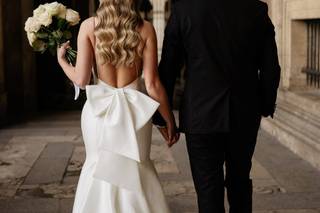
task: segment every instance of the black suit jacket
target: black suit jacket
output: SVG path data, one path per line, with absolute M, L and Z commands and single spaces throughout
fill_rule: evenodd
M 280 69 L 277 52 L 274 27 L 269 17 L 267 4 L 257 0 L 178 0 L 173 6 L 171 16 L 166 27 L 161 60 L 159 67 L 160 78 L 167 91 L 171 104 L 176 79 L 183 65 L 186 65 L 186 83 L 180 111 L 180 128 L 182 132 L 195 133 L 228 132 L 233 128 L 252 128 L 260 124 L 261 115 L 266 116 L 273 116 L 276 100 L 280 77 Z M 158 112 L 153 119 L 154 124 L 164 125 L 164 121 Z

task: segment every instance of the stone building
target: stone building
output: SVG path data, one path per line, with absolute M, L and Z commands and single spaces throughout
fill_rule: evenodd
M 262 128 L 276 137 L 284 145 L 319 169 L 320 167 L 320 0 L 264 0 L 269 6 L 269 14 L 275 26 L 279 55 L 282 71 L 281 85 L 280 85 L 277 111 L 274 119 L 263 119 L 262 124 Z M 170 2 L 162 0 L 153 0 L 154 8 L 154 23 L 158 34 L 159 52 L 161 51 L 165 21 L 168 16 L 170 7 Z
M 164 36 L 164 32 L 166 24 L 166 20 L 168 19 L 170 13 L 170 9 L 171 1 L 169 0 L 151 0 L 151 1 L 153 5 L 152 18 L 155 29 L 157 33 L 158 44 L 159 58 L 160 60 L 160 56 L 162 49 L 162 45 Z
M 28 17 L 32 15 L 32 11 L 40 4 L 56 1 L 56 0 L 18 0 L 12 1 L 4 0 L 0 0 L 0 126 L 21 121 L 28 119 L 41 111 L 73 109 L 81 109 L 85 99 L 84 93 L 82 93 L 81 99 L 75 103 L 72 99 L 73 93 L 72 86 L 61 70 L 57 63 L 56 58 L 48 54 L 42 54 L 34 53 L 28 43 L 26 35 L 24 31 L 24 24 Z M 92 15 L 99 4 L 99 0 L 85 0 L 81 1 L 75 0 L 58 0 L 61 3 L 78 11 L 83 20 Z M 144 7 L 141 9 L 152 9 L 149 0 L 140 0 Z M 76 48 L 76 37 L 75 35 L 72 41 L 72 46 Z M 141 11 L 143 15 L 148 15 L 148 11 Z M 72 33 L 76 35 L 78 28 Z M 155 14 L 155 20 L 158 20 Z
M 270 133 L 278 138 L 280 142 L 316 167 L 320 169 L 320 0 L 268 0 L 269 9 L 270 15 L 276 28 L 276 33 L 280 60 L 282 68 L 282 75 L 278 101 L 277 111 L 274 119 L 264 119 L 261 126 Z
M 69 101 L 71 96 L 69 83 L 66 79 L 58 66 L 55 58 L 47 54 L 42 55 L 34 53 L 28 43 L 26 35 L 24 31 L 24 24 L 27 18 L 32 15 L 33 9 L 39 5 L 51 1 L 39 0 L 20 0 L 14 1 L 0 0 L 0 125 L 4 124 L 8 124 L 27 119 L 36 113 L 42 110 L 61 109 L 66 106 L 70 108 L 76 108 L 75 104 Z M 75 0 L 58 0 L 62 3 L 79 11 L 82 18 L 86 18 L 93 11 L 97 1 L 93 0 L 81 1 L 82 5 Z
M 274 119 L 263 119 L 262 128 L 275 136 L 286 146 L 318 168 L 320 168 L 320 53 L 320 0 L 265 0 L 269 5 L 269 12 L 275 26 L 280 60 L 282 68 L 282 75 L 279 93 L 277 112 Z M 79 109 L 83 102 L 79 101 L 75 103 L 72 99 L 73 94 L 71 87 L 53 57 L 46 55 L 34 54 L 28 44 L 23 28 L 25 19 L 31 15 L 34 7 L 41 3 L 50 2 L 45 0 L 20 0 L 14 1 L 0 0 L 0 124 L 26 119 L 40 110 Z M 150 0 L 153 7 L 152 13 L 147 13 L 154 24 L 158 38 L 159 56 L 161 52 L 165 26 L 170 13 L 171 0 Z M 78 0 L 58 0 L 62 3 L 79 11 L 82 18 L 86 18 L 94 12 L 99 0 L 82 0 L 80 5 Z

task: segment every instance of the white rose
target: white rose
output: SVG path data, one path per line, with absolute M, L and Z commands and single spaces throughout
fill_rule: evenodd
M 34 13 L 34 18 L 41 24 L 47 27 L 48 26 L 52 23 L 52 16 L 49 12 L 46 7 L 46 5 L 40 5 L 35 11 L 34 9 L 33 15 Z
M 27 34 L 28 40 L 30 45 L 33 46 L 33 44 L 37 39 L 37 38 L 36 34 L 32 32 L 28 32 Z
M 38 5 L 40 6 L 33 11 L 33 16 L 36 17 L 40 16 L 48 10 L 46 9 L 45 5 Z
M 37 32 L 39 31 L 41 27 L 41 23 L 38 22 L 37 19 L 36 19 L 33 17 L 29 17 L 26 22 L 25 25 L 25 31 L 28 32 Z
M 60 14 L 57 14 L 58 17 L 64 19 L 66 19 L 67 8 L 65 7 L 61 9 L 59 13 Z
M 43 15 L 37 17 L 37 19 L 39 22 L 40 23 L 45 26 L 47 27 L 48 26 L 52 23 L 52 17 L 46 10 L 46 12 L 42 14 Z
M 71 9 L 67 9 L 66 15 L 66 19 L 70 24 L 72 26 L 76 25 L 80 22 L 80 18 L 79 13 Z
M 48 3 L 44 5 L 47 11 L 53 16 L 57 16 L 61 18 L 65 18 L 67 9 L 64 5 L 57 2 L 51 2 L 53 3 Z

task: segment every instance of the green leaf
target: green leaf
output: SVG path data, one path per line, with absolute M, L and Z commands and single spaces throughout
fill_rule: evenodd
M 47 48 L 47 44 L 45 42 L 38 40 L 36 41 L 32 44 L 32 46 L 34 50 L 34 51 L 41 52 L 41 53 L 45 52 Z
M 36 33 L 37 38 L 42 39 L 47 39 L 49 36 L 49 34 L 45 32 L 40 32 Z
M 63 37 L 67 40 L 71 39 L 72 37 L 72 33 L 69 31 L 64 31 L 63 33 Z
M 57 52 L 57 49 L 52 47 L 49 47 L 48 49 L 51 55 L 55 56 Z
M 38 32 L 51 34 L 52 32 L 49 27 L 41 26 L 41 28 Z
M 59 31 L 61 30 L 57 30 L 53 32 L 52 35 L 56 40 L 60 40 L 63 36 L 63 32 Z
M 56 40 L 53 38 L 49 38 L 48 45 L 48 46 L 52 47 L 57 46 Z
M 57 20 L 57 25 L 58 29 L 64 30 L 66 27 L 68 23 L 65 19 L 59 18 L 57 18 L 58 22 Z

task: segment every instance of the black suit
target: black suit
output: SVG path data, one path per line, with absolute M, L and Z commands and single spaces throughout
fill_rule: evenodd
M 200 212 L 224 212 L 223 205 L 223 176 L 222 163 L 226 162 L 226 178 L 225 182 L 228 192 L 228 197 L 232 212 L 246 213 L 251 211 L 251 197 L 252 185 L 249 175 L 251 167 L 251 160 L 255 146 L 257 133 L 260 125 L 261 116 L 273 116 L 279 83 L 280 73 L 275 36 L 274 27 L 268 15 L 268 8 L 266 4 L 257 0 L 179 0 L 173 6 L 171 16 L 166 27 L 163 51 L 159 68 L 160 78 L 166 89 L 171 103 L 175 82 L 178 74 L 184 63 L 186 67 L 186 83 L 180 111 L 180 130 L 186 133 L 188 147 L 193 175 L 198 196 Z M 154 123 L 160 125 L 164 124 L 162 117 L 157 113 L 154 117 Z

